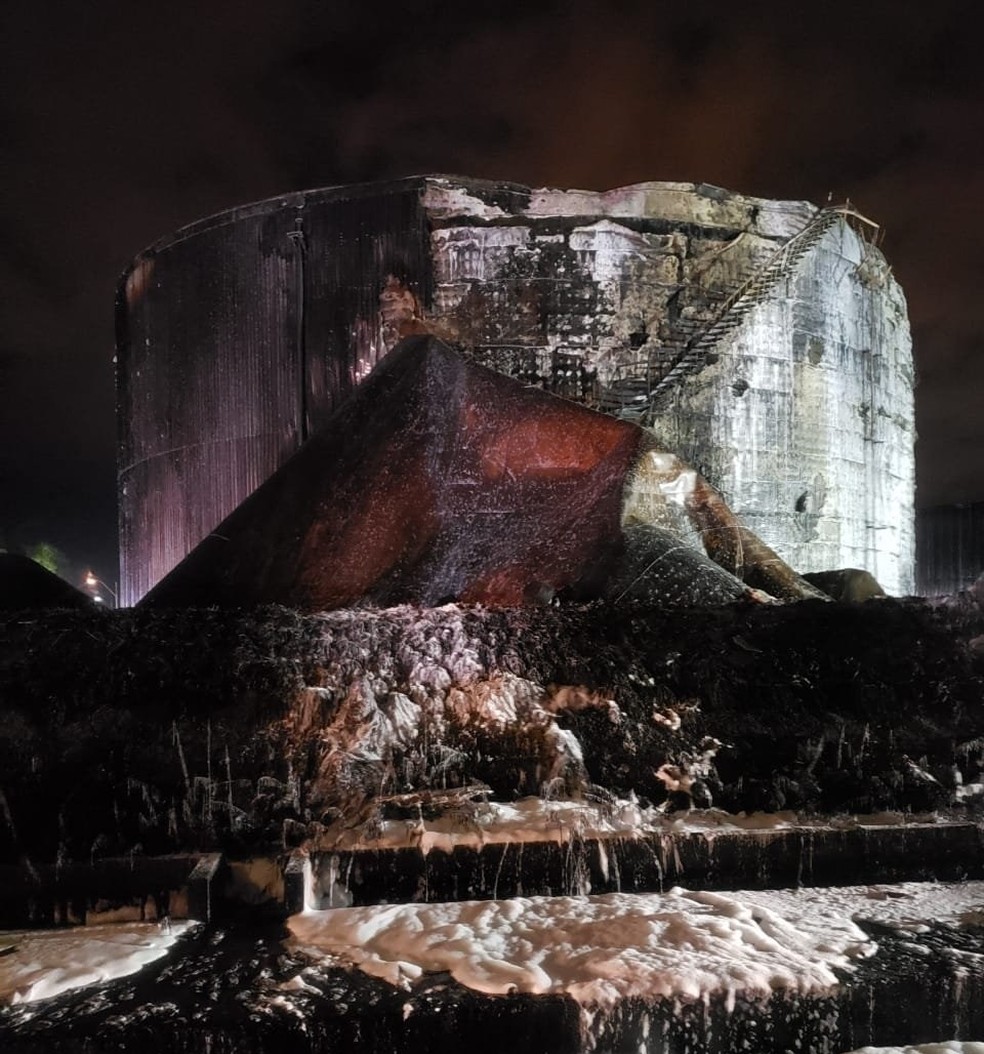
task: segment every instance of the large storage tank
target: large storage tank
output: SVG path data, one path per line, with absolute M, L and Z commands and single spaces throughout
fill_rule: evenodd
M 917 516 L 917 555 L 916 588 L 919 595 L 932 596 L 957 593 L 970 588 L 984 575 L 984 501 L 966 504 L 934 507 L 920 510 Z
M 719 487 L 740 515 L 792 564 L 803 571 L 845 566 L 866 567 L 892 592 L 911 591 L 913 568 L 913 426 L 911 350 L 903 298 L 864 221 L 848 210 L 821 210 L 805 203 L 764 201 L 694 184 L 651 183 L 600 193 L 548 190 L 428 175 L 390 184 L 310 190 L 235 210 L 185 228 L 141 254 L 124 277 L 118 300 L 122 602 L 134 603 L 293 452 L 398 339 L 400 317 L 446 335 L 476 360 L 557 393 L 650 425 Z

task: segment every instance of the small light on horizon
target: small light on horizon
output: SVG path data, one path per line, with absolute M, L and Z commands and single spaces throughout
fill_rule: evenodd
M 112 597 L 112 601 L 108 606 L 115 609 L 118 605 L 118 583 L 115 589 L 96 575 L 90 568 L 85 573 L 82 580 L 85 588 L 88 590 L 93 601 L 98 604 L 107 604 L 105 593 Z

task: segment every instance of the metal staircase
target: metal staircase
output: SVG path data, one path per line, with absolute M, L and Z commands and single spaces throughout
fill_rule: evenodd
M 599 395 L 598 409 L 614 416 L 648 425 L 652 423 L 659 397 L 674 387 L 684 376 L 701 368 L 719 345 L 741 325 L 750 311 L 769 296 L 780 282 L 788 276 L 803 257 L 840 220 L 852 212 L 848 206 L 820 209 L 803 228 L 784 243 L 763 265 L 722 297 L 716 311 L 710 321 L 698 319 L 679 319 L 674 323 L 670 336 L 643 356 L 616 369 L 609 384 Z

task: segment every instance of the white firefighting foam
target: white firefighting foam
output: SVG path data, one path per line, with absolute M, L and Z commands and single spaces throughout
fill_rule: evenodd
M 163 956 L 192 922 L 175 922 L 163 929 L 158 923 L 130 923 L 83 926 L 70 929 L 0 932 L 0 1005 L 24 1003 L 50 998 L 70 989 L 127 976 Z
M 703 999 L 722 992 L 731 1007 L 736 997 L 764 997 L 779 989 L 800 994 L 828 991 L 838 984 L 837 970 L 851 971 L 857 961 L 877 954 L 878 946 L 856 923 L 869 920 L 914 933 L 925 931 L 933 920 L 958 925 L 984 918 L 984 882 L 952 884 L 910 883 L 888 886 L 717 893 L 675 889 L 665 894 L 612 894 L 582 897 L 521 897 L 501 901 L 393 905 L 306 912 L 289 920 L 295 945 L 309 953 L 352 964 L 395 985 L 407 987 L 427 972 L 447 972 L 468 988 L 487 993 L 568 993 L 584 1005 L 608 1007 L 625 998 Z

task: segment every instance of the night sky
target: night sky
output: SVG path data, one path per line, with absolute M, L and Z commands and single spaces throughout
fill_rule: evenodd
M 834 0 L 819 4 L 703 0 L 545 3 L 409 2 L 400 8 L 350 0 L 139 3 L 7 0 L 0 10 L 0 315 L 0 547 L 50 540 L 79 567 L 91 564 L 107 579 L 115 576 L 115 431 L 113 377 L 113 299 L 117 276 L 142 247 L 186 223 L 225 208 L 294 189 L 428 172 L 446 172 L 539 185 L 602 189 L 644 180 L 693 180 L 765 197 L 851 202 L 885 227 L 884 249 L 908 297 L 918 368 L 918 504 L 984 500 L 984 361 L 979 291 L 984 277 L 984 76 L 974 2 Z

